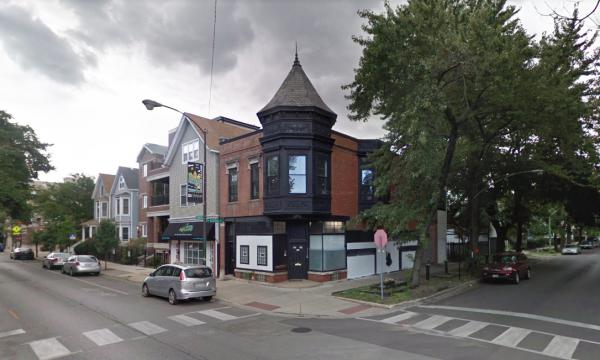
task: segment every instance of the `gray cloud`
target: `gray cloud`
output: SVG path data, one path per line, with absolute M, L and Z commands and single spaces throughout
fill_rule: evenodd
M 89 54 L 81 55 L 76 52 L 67 39 L 60 37 L 41 21 L 33 18 L 24 9 L 14 6 L 0 7 L 0 30 L 2 34 L 0 41 L 7 55 L 25 69 L 34 69 L 56 81 L 74 84 L 81 83 L 84 79 L 83 71 L 87 62 L 94 62 L 95 58 Z

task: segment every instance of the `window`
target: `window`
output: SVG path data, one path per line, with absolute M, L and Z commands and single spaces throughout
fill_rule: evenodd
M 361 171 L 360 196 L 361 200 L 365 200 L 369 201 L 374 200 L 374 187 L 373 183 L 374 175 L 372 169 L 362 169 Z
M 148 176 L 148 164 L 143 164 L 143 176 L 146 177 Z
M 96 203 L 96 219 L 100 218 L 100 205 L 98 201 Z
M 279 156 L 271 156 L 267 158 L 267 194 L 279 194 L 280 181 L 279 172 Z
M 309 269 L 312 271 L 331 271 L 346 268 L 346 258 L 345 239 L 344 235 L 319 235 L 310 235 L 309 262 Z
M 125 241 L 129 240 L 129 228 L 127 227 L 122 227 L 121 230 L 121 240 Z
M 329 233 L 329 234 L 334 233 L 332 234 L 339 233 L 337 234 L 346 232 L 345 231 L 344 222 L 342 221 L 326 221 L 324 222 L 323 223 L 323 232 L 324 234 Z
M 234 202 L 238 200 L 238 169 L 236 168 L 232 168 L 228 169 L 229 173 L 228 175 L 229 197 L 229 202 Z
M 182 163 L 187 163 L 187 162 L 199 160 L 199 142 L 200 141 L 196 140 L 182 145 Z
M 126 186 L 124 178 L 122 176 L 119 178 L 118 187 L 120 189 L 124 189 Z
M 100 188 L 100 195 L 103 196 L 104 194 L 104 188 L 103 184 Z
M 240 264 L 249 264 L 249 246 L 247 245 L 241 245 L 240 248 Z
M 116 215 L 120 215 L 120 198 L 117 198 L 116 201 L 117 201 L 116 206 Z
M 282 221 L 274 221 L 273 224 L 273 234 L 286 234 L 286 222 Z
M 148 197 L 147 195 L 143 195 L 142 206 L 143 208 L 147 208 L 148 204 Z
M 180 206 L 187 206 L 187 184 L 185 184 L 180 186 Z
M 105 218 L 107 217 L 108 211 L 108 206 L 107 202 L 102 202 L 101 205 L 101 216 Z
M 129 199 L 127 198 L 123 198 L 122 201 L 122 215 L 129 215 Z
M 250 199 L 258 199 L 259 197 L 259 171 L 258 162 L 253 162 L 255 163 L 250 164 L 250 183 L 251 187 L 250 192 Z
M 328 158 L 324 155 L 320 155 L 316 157 L 316 184 L 315 193 L 319 195 L 325 195 L 329 194 L 328 168 Z
M 184 264 L 203 264 L 205 259 L 203 244 L 202 242 L 196 242 L 192 243 L 184 243 Z
M 306 193 L 306 156 L 302 155 L 290 155 L 288 159 L 289 193 L 299 193 L 301 194 Z
M 147 237 L 147 226 L 146 224 L 142 224 L 141 227 L 141 236 L 143 237 Z
M 267 246 L 257 246 L 257 265 L 262 266 L 268 266 L 267 253 Z

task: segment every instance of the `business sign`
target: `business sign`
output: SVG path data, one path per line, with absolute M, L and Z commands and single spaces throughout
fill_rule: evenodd
M 203 176 L 204 178 L 203 164 L 199 163 L 192 162 L 188 162 L 188 169 L 187 192 L 187 196 L 188 204 L 196 204 L 202 202 L 203 186 Z

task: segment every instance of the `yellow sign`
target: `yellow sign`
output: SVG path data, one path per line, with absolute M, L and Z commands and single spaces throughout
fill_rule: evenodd
M 12 234 L 15 235 L 20 235 L 21 233 L 21 227 L 17 225 L 16 225 L 12 227 Z

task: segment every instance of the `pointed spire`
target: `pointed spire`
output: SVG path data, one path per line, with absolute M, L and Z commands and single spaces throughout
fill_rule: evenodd
M 297 42 L 296 40 L 295 47 L 295 60 L 293 65 L 299 65 L 300 67 L 300 63 L 298 57 L 298 49 Z

